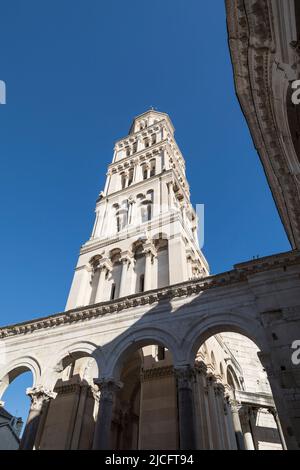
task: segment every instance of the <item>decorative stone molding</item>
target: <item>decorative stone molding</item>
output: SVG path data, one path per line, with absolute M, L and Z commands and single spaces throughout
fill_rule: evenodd
M 59 386 L 54 389 L 57 394 L 62 395 L 74 393 L 79 393 L 80 389 L 84 387 L 87 387 L 87 385 L 83 385 L 78 383 L 74 383 L 70 384 L 64 384 Z
M 294 28 L 290 24 L 295 20 L 289 16 L 287 5 L 292 1 L 277 2 L 270 0 L 226 0 L 227 19 L 229 42 L 234 73 L 236 91 L 253 138 L 254 144 L 260 156 L 263 165 L 278 209 L 292 245 L 299 248 L 300 244 L 300 192 L 297 180 L 297 169 L 299 165 L 289 125 L 288 114 L 287 91 L 292 80 L 296 80 L 299 76 L 299 60 L 294 60 L 292 48 L 294 45 L 295 57 L 299 49 L 298 41 L 290 41 L 297 38 L 290 37 Z M 290 27 L 284 27 L 288 22 Z
M 144 381 L 154 380 L 165 377 L 173 376 L 174 374 L 174 367 L 172 366 L 165 366 L 163 367 L 157 367 L 150 369 L 146 369 L 141 372 L 141 380 Z
M 216 275 L 186 282 L 164 288 L 152 290 L 141 294 L 135 294 L 116 300 L 100 303 L 85 307 L 81 307 L 35 320 L 0 328 L 0 338 L 23 334 L 28 334 L 43 329 L 61 326 L 67 324 L 85 321 L 102 316 L 116 313 L 130 308 L 147 305 L 160 302 L 164 300 L 171 300 L 176 298 L 193 296 L 212 288 L 218 288 L 245 282 L 247 282 L 248 276 L 272 270 L 300 264 L 300 252 L 296 250 L 289 252 L 264 258 L 239 265 L 234 270 Z
M 189 366 L 182 366 L 178 367 L 175 367 L 174 370 L 175 376 L 177 380 L 177 387 L 179 390 L 182 389 L 190 389 L 192 388 L 192 384 L 194 380 L 195 376 L 195 370 L 193 367 Z
M 39 387 L 31 388 L 27 388 L 26 393 L 30 398 L 31 400 L 31 410 L 40 410 L 45 402 L 50 401 L 50 399 L 55 399 L 57 395 L 57 393 L 44 388 L 43 386 L 37 386 Z

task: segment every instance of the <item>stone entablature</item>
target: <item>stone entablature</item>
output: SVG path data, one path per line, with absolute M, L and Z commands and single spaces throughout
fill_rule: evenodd
M 105 302 L 86 307 L 77 308 L 64 312 L 13 325 L 6 326 L 0 328 L 0 338 L 22 334 L 26 334 L 34 331 L 61 325 L 84 321 L 98 317 L 112 314 L 135 307 L 150 305 L 157 303 L 182 297 L 187 298 L 197 295 L 205 291 L 214 288 L 218 288 L 247 282 L 248 276 L 260 273 L 264 273 L 275 268 L 282 268 L 290 266 L 298 266 L 300 263 L 300 252 L 295 250 L 294 251 L 255 260 L 237 265 L 235 270 L 204 278 L 205 279 L 191 281 L 161 289 L 158 289 L 141 294 L 136 294 L 113 301 Z

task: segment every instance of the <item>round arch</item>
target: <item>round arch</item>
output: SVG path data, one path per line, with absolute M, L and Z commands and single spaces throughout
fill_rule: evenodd
M 243 389 L 236 373 L 233 367 L 229 364 L 226 370 L 226 380 L 228 385 L 232 387 L 233 390 L 241 390 Z
M 136 330 L 122 337 L 117 342 L 112 344 L 113 354 L 107 354 L 108 361 L 104 371 L 104 375 L 118 379 L 120 378 L 121 368 L 127 358 L 135 351 L 145 346 L 154 344 L 167 348 L 171 353 L 174 365 L 180 361 L 179 354 L 179 346 L 177 340 L 169 333 L 157 327 L 145 327 L 138 330 Z
M 49 379 L 45 378 L 52 385 L 55 383 L 57 372 L 63 364 L 64 359 L 69 357 L 74 359 L 82 357 L 89 357 L 94 358 L 98 368 L 98 371 L 103 369 L 105 361 L 103 353 L 100 347 L 93 342 L 85 341 L 78 341 L 70 344 L 61 349 L 52 362 L 49 368 L 51 372 Z
M 231 312 L 218 315 L 214 315 L 194 323 L 190 327 L 186 333 L 182 343 L 183 354 L 186 359 L 186 363 L 190 364 L 194 364 L 197 352 L 207 339 L 223 332 L 231 332 L 238 333 L 248 338 L 255 343 L 260 350 L 265 350 L 265 335 L 264 331 L 259 323 L 255 318 Z
M 42 370 L 40 364 L 38 360 L 32 356 L 26 356 L 17 358 L 8 363 L 4 368 L 0 370 L 0 400 L 10 383 L 20 375 L 25 372 L 30 371 L 33 377 L 33 382 L 32 387 L 35 387 L 40 381 Z

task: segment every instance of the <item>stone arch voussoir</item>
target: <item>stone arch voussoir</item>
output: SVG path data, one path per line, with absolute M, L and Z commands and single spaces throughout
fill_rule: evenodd
M 196 354 L 202 344 L 210 337 L 219 333 L 226 332 L 235 332 L 247 337 L 255 343 L 260 349 L 264 349 L 265 341 L 265 334 L 263 329 L 257 320 L 253 317 L 248 317 L 239 313 L 231 313 L 213 314 L 204 318 L 200 319 L 192 324 L 186 332 L 185 336 L 182 341 L 181 346 L 183 355 L 187 364 L 194 364 Z
M 33 356 L 21 356 L 11 360 L 0 368 L 0 399 L 11 382 L 20 375 L 25 372 L 30 371 L 33 377 L 33 387 L 37 386 L 40 382 L 42 373 L 42 368 L 41 364 L 39 360 Z
M 151 326 L 145 326 L 122 336 L 111 343 L 110 347 L 113 354 L 107 354 L 107 363 L 103 375 L 110 377 L 119 378 L 122 366 L 127 357 L 129 357 L 131 353 L 144 346 L 153 344 L 157 344 L 166 347 L 171 353 L 173 359 L 173 363 L 175 364 L 180 361 L 180 351 L 177 339 L 169 332 L 157 327 Z

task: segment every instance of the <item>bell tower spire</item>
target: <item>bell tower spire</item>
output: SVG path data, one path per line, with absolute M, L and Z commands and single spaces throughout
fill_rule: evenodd
M 208 264 L 199 248 L 197 237 L 197 216 L 191 204 L 189 187 L 185 172 L 185 161 L 174 137 L 175 130 L 169 116 L 165 113 L 151 109 L 134 118 L 128 135 L 116 142 L 112 162 L 109 166 L 104 190 L 100 194 L 96 204 L 96 217 L 90 240 L 81 249 L 67 304 L 67 309 L 110 300 L 183 282 L 193 278 L 206 276 L 209 272 Z

